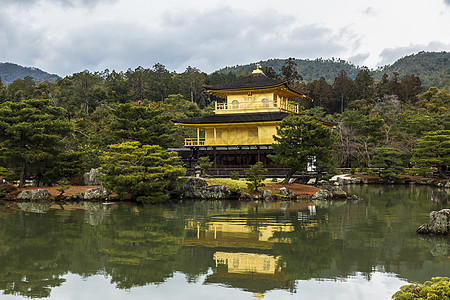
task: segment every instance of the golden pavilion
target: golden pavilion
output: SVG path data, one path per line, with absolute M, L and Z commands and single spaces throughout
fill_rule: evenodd
M 291 113 L 299 114 L 299 106 L 288 103 L 290 98 L 301 97 L 306 97 L 306 95 L 290 87 L 287 82 L 270 78 L 263 73 L 258 63 L 256 70 L 250 75 L 229 83 L 204 86 L 206 92 L 225 100 L 221 103 L 215 102 L 214 115 L 195 118 L 172 120 L 175 124 L 197 130 L 197 136 L 185 139 L 185 147 L 192 149 L 192 154 L 194 158 L 202 156 L 209 156 L 214 163 L 214 168 L 247 168 L 259 161 L 263 162 L 265 167 L 274 167 L 267 155 L 272 153 L 273 136 L 276 132 L 276 124 Z

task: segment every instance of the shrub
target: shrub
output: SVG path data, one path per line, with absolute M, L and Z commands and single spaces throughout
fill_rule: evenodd
M 239 180 L 240 175 L 239 172 L 235 171 L 229 173 L 231 174 L 229 175 L 232 180 Z
M 11 184 L 0 184 L 0 198 L 4 198 L 6 196 L 10 193 L 18 189 L 17 188 L 17 187 Z
M 407 285 L 403 286 L 391 297 L 396 300 L 417 299 L 429 299 L 427 300 L 435 299 L 445 300 L 444 299 L 450 300 L 450 278 L 446 277 L 434 277 L 431 281 L 427 281 L 422 284 L 414 283 Z
M 265 174 L 267 174 L 267 169 L 263 169 L 263 163 L 261 162 L 257 162 L 256 164 L 251 166 L 250 169 L 245 171 L 248 182 L 247 185 L 250 190 L 257 192 L 259 187 L 265 186 L 265 185 L 262 181 L 266 180 Z

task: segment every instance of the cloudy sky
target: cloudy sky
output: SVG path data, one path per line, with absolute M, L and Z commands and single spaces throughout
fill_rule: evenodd
M 0 0 L 0 62 L 11 62 L 26 66 L 33 66 L 61 76 L 69 75 L 87 69 L 91 71 L 113 70 L 122 71 L 140 66 L 150 68 L 156 63 L 161 63 L 171 71 L 183 72 L 188 65 L 209 73 L 222 67 L 249 63 L 268 59 L 293 57 L 303 59 L 330 58 L 334 57 L 350 61 L 356 65 L 372 68 L 392 63 L 400 57 L 421 51 L 450 51 L 450 0 L 253 0 L 32 0 Z

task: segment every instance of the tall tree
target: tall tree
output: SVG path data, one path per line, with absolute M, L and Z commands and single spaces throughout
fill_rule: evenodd
M 77 73 L 72 76 L 72 79 L 74 84 L 75 92 L 78 96 L 81 101 L 83 107 L 84 113 L 88 114 L 95 109 L 95 96 L 94 98 L 95 90 L 95 85 L 102 79 L 96 74 L 92 73 L 87 70 L 82 71 L 84 72 Z
M 374 95 L 374 80 L 369 69 L 367 67 L 363 67 L 358 73 L 354 81 L 357 95 L 357 99 L 360 99 L 371 100 Z
M 286 183 L 296 171 L 302 171 L 306 170 L 308 164 L 315 162 L 318 172 L 328 172 L 333 170 L 334 164 L 333 149 L 336 139 L 331 129 L 327 128 L 319 121 L 313 117 L 308 115 L 290 115 L 281 121 L 280 125 L 277 128 L 277 133 L 274 137 L 275 143 L 273 144 L 274 154 L 269 156 L 276 164 L 282 165 L 290 168 L 285 180 Z
M 172 74 L 167 70 L 165 66 L 157 62 L 152 69 L 152 86 L 153 96 L 152 101 L 163 101 L 170 93 L 170 88 L 172 84 Z
M 281 73 L 283 77 L 284 80 L 288 81 L 289 84 L 303 80 L 302 76 L 299 74 L 296 68 L 297 66 L 295 59 L 290 57 L 291 58 L 289 58 L 285 60 L 285 64 L 281 68 Z
M 331 113 L 335 111 L 335 106 L 332 87 L 326 81 L 324 77 L 322 77 L 318 80 L 315 80 L 308 84 L 309 96 L 310 98 L 314 99 L 314 105 L 320 106 L 324 107 L 327 112 Z
M 180 82 L 180 88 L 182 92 L 186 99 L 190 99 L 190 101 L 195 103 L 200 104 L 202 99 L 204 103 L 203 90 L 203 86 L 205 83 L 206 78 L 206 74 L 202 72 L 198 69 L 190 66 L 188 66 L 184 72 L 178 76 L 177 76 Z
M 376 84 L 375 89 L 376 96 L 379 98 L 381 98 L 385 96 L 390 95 L 392 94 L 391 90 L 391 86 L 390 82 L 388 78 L 389 77 L 388 74 L 384 73 L 382 77 L 378 83 Z
M 150 70 L 144 68 L 140 66 L 134 70 L 129 69 L 125 74 L 126 79 L 127 77 L 129 96 L 136 102 L 140 102 L 144 101 L 144 99 L 148 98 L 150 82 Z
M 401 92 L 398 96 L 400 100 L 404 103 L 410 102 L 414 104 L 417 100 L 417 95 L 422 92 L 422 86 L 420 78 L 414 75 L 405 75 L 401 80 Z
M 16 168 L 20 169 L 20 181 L 19 186 L 24 186 L 27 175 L 33 175 L 40 179 L 44 176 L 46 171 L 52 168 L 55 158 L 62 149 L 62 139 L 69 134 L 71 127 L 67 117 L 67 112 L 62 108 L 54 107 L 49 99 L 31 99 L 18 102 L 6 102 L 0 105 L 0 142 L 2 146 L 1 151 L 1 162 L 7 167 Z
M 338 75 L 335 79 L 333 85 L 333 89 L 334 97 L 337 98 L 340 104 L 340 108 L 339 112 L 341 113 L 343 112 L 346 105 L 351 99 L 353 101 L 352 96 L 354 93 L 354 85 L 353 81 L 350 78 L 349 79 L 345 70 L 341 70 Z
M 138 141 L 145 145 L 158 145 L 164 148 L 172 146 L 174 140 L 171 135 L 175 130 L 174 126 L 170 121 L 171 116 L 164 113 L 163 109 L 151 106 L 137 106 L 129 103 L 118 105 L 112 112 L 115 118 L 111 125 L 114 133 L 123 141 Z

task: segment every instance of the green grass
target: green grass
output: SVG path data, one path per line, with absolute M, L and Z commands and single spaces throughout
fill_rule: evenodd
M 247 188 L 247 181 L 235 180 L 230 179 L 226 178 L 203 178 L 207 181 L 208 185 L 222 185 L 229 189 L 237 189 L 246 190 Z

